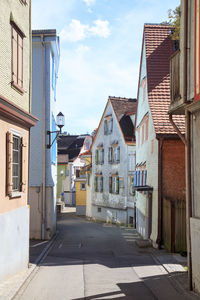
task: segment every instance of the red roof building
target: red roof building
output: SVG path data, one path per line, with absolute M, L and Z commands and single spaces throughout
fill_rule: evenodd
M 136 168 L 135 179 L 136 199 L 137 230 L 146 238 L 150 238 L 154 246 L 159 246 L 163 245 L 171 251 L 182 251 L 186 249 L 185 223 L 185 165 L 184 161 L 185 151 L 184 146 L 177 134 L 169 119 L 168 111 L 170 102 L 170 58 L 175 50 L 174 43 L 171 38 L 172 27 L 152 24 L 145 24 L 144 29 L 140 69 L 138 88 L 138 101 L 136 127 Z M 175 116 L 176 123 L 182 133 L 185 131 L 185 122 L 183 116 Z M 182 212 L 178 216 L 178 208 Z M 184 224 L 181 230 L 179 224 Z

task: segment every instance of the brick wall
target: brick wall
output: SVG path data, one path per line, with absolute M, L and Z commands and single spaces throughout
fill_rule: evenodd
M 164 140 L 163 145 L 162 157 L 163 169 L 163 197 L 168 199 L 171 200 L 185 200 L 186 195 L 185 194 L 185 146 L 181 140 Z

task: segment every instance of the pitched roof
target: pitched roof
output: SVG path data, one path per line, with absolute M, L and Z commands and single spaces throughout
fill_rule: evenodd
M 170 103 L 170 57 L 174 51 L 173 46 L 173 42 L 170 35 L 171 26 L 151 24 L 146 24 L 144 27 L 144 33 L 146 52 L 147 77 L 148 95 L 148 99 L 151 111 L 154 124 L 155 130 L 157 134 L 176 134 L 176 133 L 169 120 L 168 112 Z M 180 115 L 172 117 L 182 133 L 186 132 L 185 131 L 185 120 L 184 116 L 178 116 Z
M 60 135 L 58 141 L 58 155 L 63 154 L 68 154 L 69 160 L 72 161 L 77 157 L 78 157 L 79 154 L 84 142 L 85 136 L 81 136 L 73 135 L 74 136 L 66 135 Z
M 137 99 L 129 98 L 125 98 L 109 96 L 109 99 L 111 103 L 119 123 L 124 136 L 126 142 L 131 141 L 135 141 L 135 130 L 134 126 L 130 117 L 130 113 L 132 114 L 136 114 L 137 108 Z

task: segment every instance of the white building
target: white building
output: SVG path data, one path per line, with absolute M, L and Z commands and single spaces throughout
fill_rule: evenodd
M 134 224 L 134 193 L 133 182 L 135 166 L 135 119 L 137 103 L 135 99 L 130 99 L 114 97 L 109 97 L 108 101 L 99 125 L 92 147 L 92 198 L 91 209 L 93 218 L 110 222 L 128 224 Z
M 55 142 L 48 148 L 49 136 L 47 135 L 47 131 L 56 131 L 55 115 L 56 111 L 56 86 L 58 71 L 60 55 L 59 37 L 58 37 L 55 29 L 51 29 L 47 30 L 32 30 L 32 106 L 31 110 L 33 114 L 38 117 L 39 121 L 35 127 L 31 131 L 30 156 L 30 176 L 29 180 L 30 214 L 30 237 L 36 239 L 49 239 L 56 233 L 56 195 L 57 173 L 57 147 Z M 56 135 L 54 132 L 51 136 L 52 143 Z

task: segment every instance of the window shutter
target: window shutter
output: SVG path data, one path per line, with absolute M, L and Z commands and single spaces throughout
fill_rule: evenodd
M 98 150 L 96 150 L 95 153 L 95 162 L 97 166 L 98 163 Z
M 135 186 L 139 186 L 139 182 L 140 178 L 139 179 L 140 173 L 140 171 L 136 171 L 137 175 L 137 185 Z
M 134 171 L 134 185 L 136 188 L 137 184 L 137 171 Z
M 17 73 L 18 65 L 17 67 L 18 51 L 18 35 L 15 29 L 13 27 L 12 29 L 12 81 L 17 84 Z
M 7 195 L 11 195 L 12 191 L 13 183 L 12 179 L 13 173 L 13 168 L 12 164 L 13 158 L 13 134 L 11 132 L 7 132 L 6 137 L 7 158 L 7 168 L 6 177 L 6 181 L 7 189 L 6 187 Z
M 109 193 L 112 193 L 112 177 L 109 177 Z
M 140 174 L 140 186 L 143 186 L 143 171 L 141 169 Z
M 144 173 L 144 186 L 148 185 L 147 184 L 147 170 L 145 170 Z
M 104 176 L 100 177 L 101 181 L 101 192 L 103 192 L 103 177 Z
M 94 189 L 96 193 L 97 191 L 97 177 L 95 177 L 94 184 Z
M 108 125 L 107 120 L 104 120 L 104 134 L 107 135 L 107 130 L 108 132 L 107 128 L 108 130 Z
M 116 194 L 119 194 L 119 177 L 117 177 L 116 180 Z
M 112 133 L 113 129 L 113 119 L 111 119 L 110 122 L 110 133 Z
M 20 183 L 21 187 L 21 191 L 24 192 L 25 192 L 26 184 L 26 161 L 25 157 L 26 153 L 26 146 L 24 140 L 24 138 L 21 138 L 21 181 Z
M 18 34 L 18 82 L 17 82 L 20 87 L 22 88 L 23 86 L 23 41 L 22 37 Z
M 117 162 L 120 162 L 120 147 L 118 147 L 117 150 Z
M 104 149 L 102 149 L 102 165 L 104 162 Z
M 109 147 L 108 158 L 109 163 L 113 162 L 112 161 L 112 147 Z

